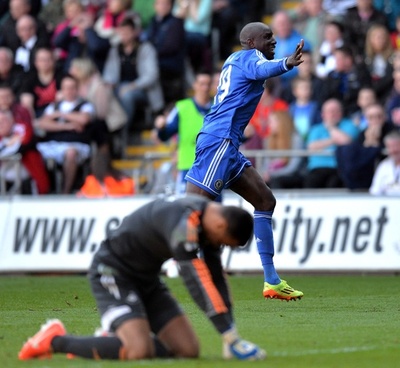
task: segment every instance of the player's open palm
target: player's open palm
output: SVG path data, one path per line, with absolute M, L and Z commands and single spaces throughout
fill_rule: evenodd
M 288 67 L 292 67 L 297 66 L 303 62 L 302 57 L 302 52 L 304 45 L 304 40 L 302 39 L 298 44 L 294 53 L 288 57 L 286 63 Z

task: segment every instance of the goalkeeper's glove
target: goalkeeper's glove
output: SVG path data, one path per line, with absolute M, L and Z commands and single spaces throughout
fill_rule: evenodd
M 244 340 L 239 336 L 235 327 L 229 328 L 229 330 L 222 334 L 223 340 L 223 359 L 230 359 L 235 358 L 241 360 L 262 360 L 266 358 L 266 352 L 255 344 L 248 341 Z

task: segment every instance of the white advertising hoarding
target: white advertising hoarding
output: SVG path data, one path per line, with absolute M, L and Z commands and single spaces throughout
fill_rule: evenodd
M 346 270 L 385 271 L 400 270 L 400 198 L 377 198 L 366 195 L 353 197 L 346 195 L 334 197 L 317 196 L 313 197 L 278 198 L 273 220 L 275 244 L 275 263 L 278 270 L 305 271 L 327 271 Z M 17 197 L 0 203 L 0 272 L 56 272 L 85 271 L 89 266 L 93 253 L 105 237 L 108 230 L 116 227 L 125 216 L 153 198 L 145 196 L 137 196 L 127 199 L 111 199 L 93 200 L 64 197 L 37 198 L 29 197 Z M 228 271 L 262 271 L 255 240 L 247 249 L 232 251 L 225 247 L 223 255 L 223 263 Z M 252 213 L 252 207 L 235 196 L 226 196 L 224 202 L 231 204 L 241 204 Z

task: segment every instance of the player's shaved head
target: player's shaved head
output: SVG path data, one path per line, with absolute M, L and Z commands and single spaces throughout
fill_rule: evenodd
M 240 33 L 239 39 L 242 46 L 247 46 L 247 42 L 249 39 L 252 40 L 267 28 L 269 28 L 270 27 L 261 22 L 252 22 L 244 26 Z

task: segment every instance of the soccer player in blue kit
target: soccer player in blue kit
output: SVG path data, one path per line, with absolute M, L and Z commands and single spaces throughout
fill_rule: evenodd
M 274 248 L 272 228 L 272 217 L 276 202 L 274 195 L 257 171 L 238 149 L 243 140 L 244 130 L 252 116 L 263 92 L 265 79 L 281 75 L 302 63 L 302 49 L 305 41 L 300 40 L 293 54 L 286 58 L 273 60 L 276 41 L 270 27 L 260 22 L 253 22 L 244 26 L 240 33 L 241 50 L 232 54 L 224 63 L 214 103 L 210 111 L 205 117 L 203 126 L 197 138 L 195 163 L 186 175 L 188 193 L 200 194 L 212 199 L 220 195 L 223 188 L 230 188 L 254 206 L 254 232 L 259 253 L 264 271 L 264 283 L 263 294 L 265 298 L 274 298 L 288 300 L 301 299 L 303 293 L 290 287 L 285 280 L 281 280 L 276 271 L 273 262 Z

